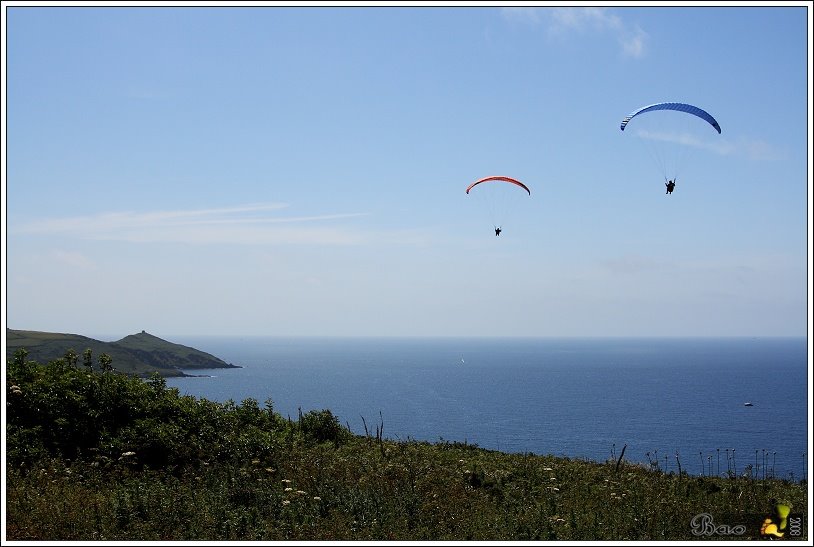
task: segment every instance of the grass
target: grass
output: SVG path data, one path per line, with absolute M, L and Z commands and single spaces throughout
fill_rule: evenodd
M 270 400 L 263 409 L 254 401 L 218 403 L 180 396 L 157 376 L 147 382 L 110 373 L 93 373 L 56 361 L 43 366 L 18 355 L 8 364 L 8 431 L 6 478 L 6 540 L 134 541 L 365 540 L 419 541 L 634 540 L 762 539 L 760 530 L 767 518 L 781 524 L 774 511 L 778 502 L 792 507 L 783 539 L 807 539 L 807 483 L 750 476 L 690 476 L 626 462 L 620 454 L 605 463 L 535 454 L 509 454 L 455 442 L 392 441 L 377 434 L 353 435 L 329 411 L 311 412 L 289 421 L 275 413 Z M 706 513 L 715 525 L 692 528 L 693 517 Z
M 249 461 L 222 463 L 170 470 L 134 469 L 130 463 L 116 462 L 104 468 L 87 461 L 44 460 L 31 470 L 7 469 L 7 532 L 9 540 L 565 540 L 697 540 L 689 524 L 695 515 L 708 512 L 717 523 L 747 526 L 745 535 L 720 539 L 757 539 L 763 518 L 773 516 L 773 500 L 782 500 L 798 512 L 806 510 L 807 499 L 804 485 L 772 480 L 705 478 L 655 472 L 635 466 L 596 463 L 535 455 L 512 455 L 470 447 L 412 442 L 383 442 L 382 448 L 359 437 L 337 448 L 328 443 L 306 445 L 297 443 Z

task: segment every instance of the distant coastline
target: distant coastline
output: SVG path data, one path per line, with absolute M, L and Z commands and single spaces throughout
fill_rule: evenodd
M 20 349 L 27 351 L 27 359 L 45 363 L 65 357 L 72 350 L 76 356 L 77 363 L 81 365 L 85 360 L 85 352 L 90 350 L 91 362 L 94 369 L 98 364 L 98 359 L 103 353 L 111 357 L 113 370 L 121 373 L 143 377 L 148 377 L 156 373 L 165 377 L 176 377 L 197 376 L 188 371 L 210 369 L 243 368 L 238 365 L 229 363 L 209 353 L 187 346 L 167 341 L 144 331 L 123 338 L 113 342 L 106 342 L 80 335 L 74 334 L 24 330 L 6 329 L 7 346 L 5 358 L 10 359 Z

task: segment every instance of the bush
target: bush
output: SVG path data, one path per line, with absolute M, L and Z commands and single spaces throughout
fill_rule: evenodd
M 333 415 L 330 410 L 324 409 L 320 411 L 313 410 L 300 417 L 300 426 L 301 430 L 306 437 L 318 442 L 332 442 L 337 446 L 348 439 L 351 433 L 339 423 L 338 418 Z

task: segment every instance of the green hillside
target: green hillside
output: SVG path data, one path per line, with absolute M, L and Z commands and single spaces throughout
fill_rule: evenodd
M 183 369 L 200 369 L 229 368 L 236 367 L 212 355 L 187 346 L 172 343 L 145 332 L 127 336 L 115 342 L 106 342 L 75 334 L 57 333 L 6 329 L 7 340 L 6 359 L 10 358 L 17 349 L 23 348 L 28 351 L 28 359 L 45 362 L 63 357 L 70 349 L 77 353 L 81 364 L 83 352 L 87 349 L 91 350 L 95 366 L 100 355 L 107 354 L 112 358 L 112 366 L 116 371 L 145 377 L 155 372 L 163 376 L 184 376 Z
M 44 365 L 17 356 L 7 363 L 5 471 L 5 539 L 12 542 L 118 542 L 122 544 L 175 541 L 234 544 L 238 542 L 385 542 L 397 545 L 409 542 L 584 542 L 614 542 L 734 544 L 734 540 L 799 540 L 810 546 L 807 479 L 798 477 L 780 478 L 743 464 L 716 476 L 661 471 L 657 461 L 647 466 L 623 460 L 624 452 L 599 462 L 542 454 L 512 454 L 483 449 L 465 442 L 426 442 L 384 439 L 385 418 L 369 424 L 376 429 L 356 436 L 328 409 L 312 410 L 293 419 L 275 411 L 272 399 L 219 403 L 180 394 L 160 377 L 144 380 L 117 374 L 87 371 L 56 360 Z

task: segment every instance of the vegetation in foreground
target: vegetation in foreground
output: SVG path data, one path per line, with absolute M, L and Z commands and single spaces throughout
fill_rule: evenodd
M 692 477 L 629 464 L 620 459 L 603 463 L 532 454 L 507 454 L 464 444 L 386 440 L 381 422 L 365 435 L 354 435 L 327 410 L 308 412 L 291 421 L 274 412 L 272 400 L 218 403 L 181 395 L 157 374 L 147 381 L 114 373 L 108 361 L 100 372 L 87 359 L 82 366 L 70 355 L 44 365 L 28 360 L 25 350 L 18 350 L 7 364 L 6 540 L 199 540 L 626 540 L 761 539 L 761 531 L 783 533 L 783 539 L 807 539 L 807 508 L 806 484 L 774 479 L 757 480 L 747 477 Z M 774 513 L 777 502 L 791 507 L 791 516 L 783 521 Z

